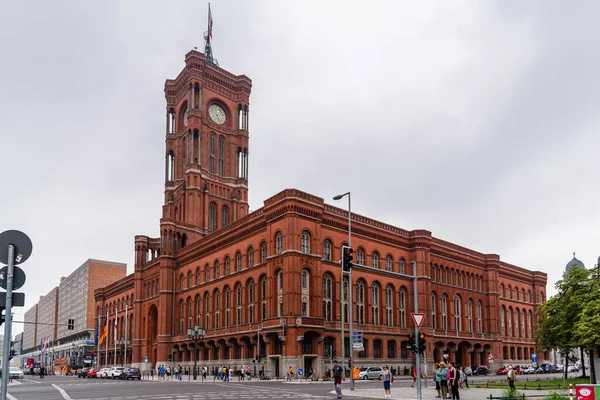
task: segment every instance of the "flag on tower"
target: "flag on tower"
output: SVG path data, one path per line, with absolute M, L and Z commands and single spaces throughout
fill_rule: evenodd
M 210 38 L 212 39 L 212 31 L 213 23 L 211 11 L 210 4 L 209 2 L 208 22 L 208 33 Z

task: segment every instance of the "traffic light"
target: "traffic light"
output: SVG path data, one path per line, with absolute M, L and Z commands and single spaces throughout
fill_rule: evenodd
M 287 336 L 287 326 L 283 326 L 283 336 Z
M 426 349 L 426 336 L 424 333 L 420 333 L 419 335 L 418 342 L 418 350 L 419 354 L 424 354 Z
M 68 330 L 74 330 L 74 319 L 68 319 Z
M 353 255 L 353 250 L 351 247 L 347 246 L 342 246 L 342 264 L 343 272 L 350 272 L 351 269 L 353 265 L 352 262 L 353 258 L 352 253 Z
M 14 341 L 11 341 L 10 344 L 10 352 L 9 361 L 12 360 L 13 357 L 17 355 L 15 349 L 13 349 L 13 346 L 18 342 Z
M 414 354 L 416 351 L 415 338 L 414 334 L 410 333 L 412 334 L 408 334 L 408 343 L 407 348 L 411 350 Z
M 5 307 L 0 307 L 0 325 L 4 323 L 5 321 L 5 314 L 4 316 Z

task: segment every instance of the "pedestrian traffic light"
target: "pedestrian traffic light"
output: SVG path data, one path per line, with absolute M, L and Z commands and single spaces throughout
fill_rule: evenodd
M 415 338 L 414 334 L 410 333 L 412 334 L 408 334 L 408 343 L 407 348 L 411 350 L 414 354 L 416 351 Z
M 68 330 L 74 330 L 74 319 L 68 319 Z
M 418 348 L 419 354 L 424 354 L 426 349 L 426 336 L 424 333 L 420 333 L 419 335 L 418 342 Z
M 352 253 L 353 255 L 353 250 L 351 247 L 347 246 L 342 246 L 342 264 L 343 272 L 350 272 L 351 269 L 353 265 L 352 262 L 353 258 Z

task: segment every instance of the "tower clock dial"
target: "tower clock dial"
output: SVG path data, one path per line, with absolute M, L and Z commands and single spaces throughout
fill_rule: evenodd
M 226 116 L 225 112 L 220 106 L 216 104 L 213 104 L 209 106 L 209 115 L 213 122 L 217 123 L 218 124 L 222 124 L 226 121 Z

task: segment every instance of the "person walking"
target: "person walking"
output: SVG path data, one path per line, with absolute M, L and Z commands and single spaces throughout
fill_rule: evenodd
M 411 388 L 413 388 L 415 383 L 416 383 L 417 378 L 417 374 L 416 367 L 413 367 L 412 374 L 412 381 Z
M 40 369 L 40 378 L 43 379 L 46 373 L 45 367 L 43 366 L 41 366 Z
M 509 366 L 508 369 L 507 378 L 509 385 L 510 390 L 516 390 L 514 384 L 514 383 L 516 379 L 516 374 L 512 366 Z
M 466 376 L 464 372 L 464 367 L 460 367 L 462 368 L 458 369 L 459 377 L 459 388 L 462 389 L 463 389 L 463 385 L 465 377 Z
M 449 370 L 445 362 L 441 362 L 440 365 L 440 384 L 442 399 L 444 400 L 448 399 L 448 382 Z
M 459 383 L 460 375 L 458 371 L 455 366 L 455 362 L 451 362 L 450 365 L 450 383 L 452 395 L 452 400 L 460 400 L 459 389 Z
M 333 363 L 333 370 L 332 368 L 334 384 L 337 396 L 337 399 L 342 399 L 342 391 L 341 387 L 342 377 L 343 370 L 341 366 L 339 366 L 337 360 L 334 360 Z
M 466 374 L 465 367 L 462 367 L 461 370 L 464 375 L 464 383 L 467 389 L 469 389 L 468 379 L 468 375 Z
M 440 384 L 441 376 L 440 377 L 441 372 L 439 363 L 435 363 L 434 367 L 434 371 L 435 389 L 437 393 L 436 399 L 441 397 L 441 388 Z
M 384 398 L 391 398 L 391 384 L 393 381 L 393 376 L 387 365 L 386 364 L 383 368 L 382 378 L 385 394 Z

